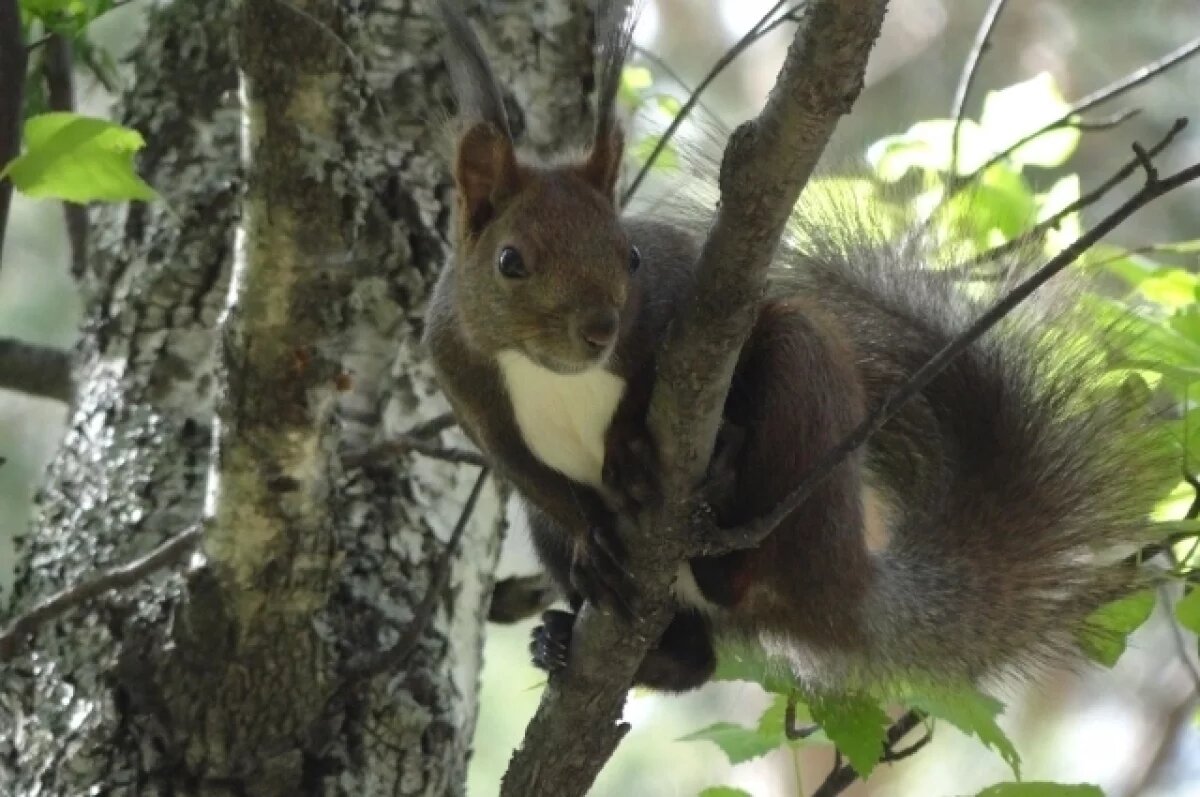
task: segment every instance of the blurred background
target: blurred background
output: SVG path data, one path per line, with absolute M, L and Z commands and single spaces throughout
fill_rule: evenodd
M 1090 666 L 1048 678 L 1037 690 L 1003 693 L 1010 706 L 1002 721 L 1023 756 L 1025 779 L 1098 783 L 1109 797 L 1194 797 L 1200 794 L 1200 719 L 1196 713 L 1199 678 L 1194 640 L 1178 645 L 1160 604 L 1157 617 L 1131 639 L 1130 649 L 1112 671 Z M 996 29 L 966 112 L 977 116 L 985 93 L 1048 71 L 1070 102 L 1200 35 L 1200 0 L 1012 0 Z M 633 694 L 625 716 L 634 727 L 592 793 L 604 797 L 693 796 L 712 784 L 734 785 L 758 797 L 810 794 L 834 760 L 827 745 L 779 751 L 732 768 L 712 743 L 675 741 L 718 720 L 754 724 L 768 699 L 752 684 L 724 683 L 681 698 Z M 987 4 L 986 0 L 892 0 L 882 39 L 872 56 L 865 93 L 840 128 L 828 159 L 834 170 L 854 168 L 870 143 L 923 119 L 949 116 L 956 83 Z M 81 309 L 70 277 L 61 211 L 54 202 L 31 202 L 17 196 L 0 269 L 0 334 L 47 345 L 72 345 Z M 646 0 L 636 40 L 654 80 L 649 92 L 682 98 L 773 3 L 768 0 Z M 490 628 L 484 673 L 483 700 L 469 793 L 477 797 L 494 794 L 507 760 L 538 700 L 543 679 L 529 664 L 526 647 L 531 624 Z M 13 538 L 24 530 L 40 476 L 61 435 L 66 412 L 58 405 L 0 391 L 0 531 L 0 604 L 7 597 L 13 562 Z M 1136 108 L 1140 114 L 1114 129 L 1086 133 L 1067 170 L 1081 175 L 1085 190 L 1129 158 L 1131 142 L 1155 143 L 1177 117 L 1196 114 L 1200 97 L 1199 57 L 1105 108 L 1101 115 Z M 901 764 L 883 767 L 847 795 L 968 795 L 1011 776 L 1000 759 L 943 724 L 929 749 Z M 704 111 L 729 129 L 758 110 L 773 81 L 791 34 L 787 25 L 757 42 L 718 77 L 704 95 Z M 1194 188 L 1176 193 L 1143 211 L 1117 231 L 1112 240 L 1125 246 L 1200 238 L 1200 193 Z M 94 38 L 119 56 L 136 43 L 148 2 L 136 0 L 95 23 Z M 82 73 L 76 77 L 80 111 L 106 116 L 113 95 Z M 1189 130 L 1159 159 L 1163 172 L 1200 160 L 1200 135 Z M 530 572 L 535 565 L 520 528 L 507 545 L 501 575 Z M 1025 175 L 1044 189 L 1062 170 L 1033 171 Z M 1110 207 L 1109 200 L 1084 212 L 1085 225 Z

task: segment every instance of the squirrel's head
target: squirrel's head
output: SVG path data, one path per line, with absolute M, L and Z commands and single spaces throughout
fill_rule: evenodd
M 641 260 L 622 228 L 613 196 L 622 152 L 619 132 L 594 147 L 584 163 L 543 168 L 520 165 L 508 136 L 486 121 L 470 127 L 458 141 L 454 172 L 457 194 L 456 287 L 461 321 L 472 343 L 489 353 L 515 349 L 549 370 L 571 374 L 602 364 L 611 354 L 635 299 L 632 280 Z
M 595 132 L 588 156 L 579 163 L 540 168 L 518 162 L 501 94 L 483 49 L 464 17 L 449 0 L 440 0 L 436 7 L 446 27 L 446 63 L 458 99 L 462 133 L 456 140 L 453 171 L 456 190 L 455 290 L 459 319 L 471 344 L 489 355 L 513 349 L 555 372 L 575 373 L 601 364 L 611 355 L 624 324 L 631 323 L 638 291 L 633 276 L 641 262 L 621 226 L 615 191 L 623 149 L 623 136 L 615 118 L 614 106 L 624 59 L 630 45 L 634 18 L 626 0 L 603 0 L 597 19 L 601 56 L 597 79 L 597 108 Z

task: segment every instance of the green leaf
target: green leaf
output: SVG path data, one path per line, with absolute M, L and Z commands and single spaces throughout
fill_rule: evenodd
M 1197 298 L 1197 290 L 1200 286 L 1200 278 L 1184 269 L 1163 268 L 1156 275 L 1142 280 L 1138 286 L 1138 292 L 1149 300 L 1172 310 L 1186 308 L 1194 304 Z
M 1069 107 L 1050 74 L 1042 73 L 1031 79 L 988 94 L 984 102 L 980 122 L 991 151 L 1001 152 L 1022 138 L 1044 127 L 1063 115 Z M 1044 133 L 1014 151 L 1010 157 L 1018 166 L 1033 165 L 1044 167 L 1059 167 L 1075 152 L 1081 133 L 1076 127 L 1063 127 Z
M 659 110 L 669 117 L 673 119 L 678 115 L 682 108 L 681 102 L 674 96 L 667 94 L 657 95 L 656 100 Z
M 1099 787 L 1089 784 L 1065 784 L 1049 782 L 1025 782 L 1023 783 L 1003 783 L 992 786 L 979 793 L 976 797 L 1104 797 L 1104 793 Z
M 133 199 L 150 200 L 156 197 L 154 190 L 137 176 L 133 168 L 134 154 L 144 146 L 144 140 L 137 131 L 101 119 L 57 112 L 40 115 L 27 120 L 24 130 L 25 152 L 6 166 L 0 176 L 9 176 L 16 188 L 31 197 L 49 197 L 75 202 L 99 200 L 120 201 Z
M 1200 634 L 1200 589 L 1193 588 L 1175 605 L 1175 614 L 1180 624 L 1194 633 Z
M 910 170 L 917 169 L 933 172 L 948 172 L 951 160 L 954 120 L 934 119 L 916 123 L 903 134 L 882 138 L 867 150 L 867 159 L 879 178 L 886 182 L 895 182 L 904 177 Z M 981 167 L 991 154 L 982 146 L 985 142 L 978 125 L 970 120 L 964 120 L 959 131 L 959 147 L 958 174 L 969 174 Z
M 779 739 L 779 744 L 805 745 L 815 743 L 826 743 L 830 742 L 823 730 L 819 729 L 802 739 L 791 740 L 786 738 L 786 713 L 789 696 L 785 694 L 776 694 L 772 703 L 761 715 L 757 724 L 758 731 L 765 736 L 773 735 Z M 812 725 L 814 721 L 807 704 L 797 701 L 794 720 L 797 727 Z
M 678 739 L 677 741 L 707 741 L 716 744 L 726 756 L 730 763 L 734 765 L 762 756 L 780 746 L 783 738 L 780 728 L 773 734 L 727 722 L 720 722 Z
M 636 66 L 625 66 L 622 70 L 618 94 L 621 101 L 631 107 L 636 107 L 641 101 L 643 93 L 653 84 L 653 76 L 648 68 Z
M 661 139 L 661 135 L 647 135 L 639 140 L 632 146 L 630 151 L 632 155 L 639 163 L 644 164 L 648 161 Z M 652 168 L 673 169 L 678 168 L 679 164 L 678 156 L 671 142 L 668 141 L 665 147 L 658 153 Z
M 857 694 L 840 695 L 821 695 L 809 701 L 809 708 L 813 718 L 822 728 L 827 736 L 846 757 L 857 772 L 865 779 L 874 768 L 882 755 L 890 719 L 873 697 Z
M 981 743 L 999 754 L 1012 770 L 1015 777 L 1020 778 L 1021 759 L 1012 742 L 996 722 L 996 718 L 1004 709 L 1003 702 L 968 687 L 954 688 L 925 687 L 906 698 L 911 706 L 927 712 L 930 716 L 947 721 L 963 733 L 978 738 Z
M 707 788 L 700 792 L 699 797 L 754 797 L 748 792 L 738 788 L 727 786 L 716 786 Z
M 1153 610 L 1156 596 L 1152 590 L 1143 590 L 1101 606 L 1086 619 L 1087 630 L 1081 635 L 1079 641 L 1085 653 L 1091 658 L 1107 667 L 1113 667 L 1125 650 L 1128 636 L 1147 621 Z
M 746 681 L 756 683 L 769 692 L 786 695 L 797 688 L 797 680 L 785 664 L 768 656 L 760 651 L 725 648 L 719 653 L 718 664 L 712 679 L 722 681 Z

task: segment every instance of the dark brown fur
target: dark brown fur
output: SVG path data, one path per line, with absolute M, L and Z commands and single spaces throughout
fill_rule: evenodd
M 967 679 L 1028 669 L 1070 653 L 1090 611 L 1130 586 L 1130 572 L 1099 563 L 1092 555 L 1137 540 L 1149 492 L 1158 484 L 1165 465 L 1146 443 L 1134 412 L 1101 383 L 1103 340 L 1080 346 L 1085 328 L 1066 311 L 1032 307 L 1020 310 L 959 358 L 859 452 L 845 460 L 813 496 L 754 551 L 692 562 L 693 575 L 710 605 L 704 613 L 684 607 L 637 674 L 640 683 L 668 690 L 690 689 L 711 677 L 714 637 L 767 640 L 808 680 L 836 685 L 906 676 Z M 613 202 L 621 139 L 607 108 L 587 159 L 551 168 L 521 164 L 515 153 L 494 82 L 470 30 L 462 20 L 449 26 L 471 87 L 484 118 L 466 120 L 454 164 L 459 206 L 454 263 L 443 271 L 429 310 L 426 335 L 440 382 L 465 430 L 529 502 L 533 536 L 543 562 L 577 607 L 593 586 L 578 575 L 596 555 L 595 528 L 609 528 L 638 462 L 630 447 L 647 439 L 642 420 L 653 382 L 655 353 L 673 314 L 690 289 L 701 218 L 621 218 Z M 743 435 L 731 455 L 735 481 L 717 508 L 721 522 L 734 525 L 764 514 L 793 489 L 808 468 L 910 374 L 961 331 L 982 309 L 947 273 L 921 267 L 931 254 L 919 240 L 898 248 L 878 238 L 870 219 L 850 208 L 823 209 L 813 201 L 797 217 L 796 243 L 786 244 L 752 335 L 742 351 L 726 405 L 726 420 Z M 607 366 L 629 385 L 607 434 L 604 490 L 576 483 L 538 460 L 522 438 L 494 360 L 497 352 L 516 346 L 536 361 L 564 369 L 581 360 L 576 319 L 596 307 L 617 309 L 621 322 L 616 354 Z M 552 614 L 534 641 L 542 665 L 560 667 L 571 624 Z M 871 544 L 866 537 L 863 492 L 868 487 L 888 505 L 887 539 Z M 508 244 L 523 251 L 532 276 L 514 283 L 496 276 L 496 252 Z M 630 242 L 642 252 L 642 268 L 631 277 L 626 265 Z M 613 81 L 626 38 L 601 71 Z

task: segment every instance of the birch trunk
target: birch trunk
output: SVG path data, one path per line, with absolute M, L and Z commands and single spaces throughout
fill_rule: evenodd
M 411 0 L 341 3 L 328 0 L 187 0 L 156 9 L 134 61 L 137 76 L 117 115 L 149 140 L 139 167 L 164 200 L 107 210 L 98 217 L 89 272 L 80 279 L 88 308 L 74 364 L 76 395 L 66 436 L 39 496 L 35 521 L 22 541 L 14 612 L 109 566 L 137 557 L 207 516 L 201 549 L 181 566 L 72 614 L 38 633 L 28 653 L 0 670 L 0 793 L 16 795 L 433 795 L 462 793 L 475 717 L 484 620 L 503 523 L 496 491 L 488 490 L 453 557 L 448 587 L 402 668 L 335 695 L 350 660 L 391 646 L 408 628 L 435 572 L 475 472 L 414 457 L 351 466 L 342 455 L 445 410 L 418 344 L 425 297 L 446 255 L 444 234 L 451 198 L 435 121 L 445 95 L 435 26 Z M 501 78 L 512 89 L 531 148 L 546 153 L 578 140 L 588 130 L 592 61 L 586 4 L 510 0 L 490 4 L 485 18 Z

